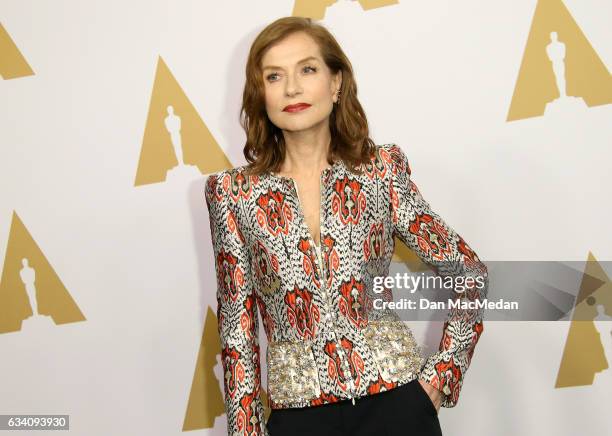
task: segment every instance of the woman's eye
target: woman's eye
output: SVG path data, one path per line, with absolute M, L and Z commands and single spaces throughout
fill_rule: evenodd
M 275 81 L 274 77 L 278 75 L 277 73 L 273 73 L 266 76 L 266 80 L 271 81 Z M 305 71 L 305 70 L 309 69 L 315 72 L 317 71 L 316 67 L 306 66 L 305 66 L 303 70 Z

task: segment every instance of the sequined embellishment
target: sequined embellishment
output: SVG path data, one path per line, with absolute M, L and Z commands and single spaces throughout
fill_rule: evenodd
M 320 396 L 321 392 L 317 369 L 313 354 L 311 341 L 276 341 L 268 344 L 267 353 L 268 377 L 268 388 L 270 400 L 280 405 L 289 406 L 295 404 L 302 404 L 306 401 Z
M 420 348 L 415 340 L 411 330 L 404 322 L 390 318 L 376 320 L 370 320 L 367 326 L 361 330 L 378 364 L 382 377 L 389 381 L 406 381 L 412 379 L 414 375 L 418 373 L 424 362 Z

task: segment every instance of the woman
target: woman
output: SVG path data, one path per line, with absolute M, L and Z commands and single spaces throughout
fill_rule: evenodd
M 241 120 L 248 137 L 243 151 L 249 164 L 210 175 L 206 182 L 206 200 L 209 212 L 217 278 L 218 326 L 221 340 L 225 398 L 229 435 L 441 435 L 437 414 L 441 406 L 454 407 L 475 346 L 483 329 L 481 312 L 454 311 L 445 322 L 439 351 L 424 360 L 409 328 L 393 314 L 371 311 L 373 278 L 387 274 L 396 236 L 441 275 L 486 275 L 486 268 L 462 238 L 428 207 L 411 178 L 406 154 L 396 144 L 376 145 L 369 137 L 365 114 L 359 102 L 351 64 L 332 35 L 325 28 L 305 18 L 289 17 L 276 20 L 264 29 L 253 42 L 248 58 Z M 266 353 L 268 402 L 272 413 L 265 424 L 261 382 L 257 307 L 269 342 Z M 466 291 L 461 298 L 481 298 L 487 288 Z

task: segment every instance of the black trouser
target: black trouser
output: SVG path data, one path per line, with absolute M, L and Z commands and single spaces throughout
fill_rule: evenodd
M 416 379 L 408 383 L 387 391 L 355 399 L 355 406 L 350 399 L 319 406 L 283 409 L 273 409 L 266 424 L 271 436 L 350 436 L 442 436 L 436 409 L 427 393 Z

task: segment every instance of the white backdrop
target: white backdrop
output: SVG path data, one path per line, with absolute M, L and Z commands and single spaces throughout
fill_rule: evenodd
M 218 346 L 205 326 L 210 310 L 216 310 L 214 269 L 203 183 L 220 159 L 200 159 L 200 166 L 154 183 L 135 183 L 145 145 L 161 58 L 214 139 L 192 144 L 213 157 L 221 149 L 234 167 L 243 164 L 244 133 L 238 123 L 246 57 L 254 36 L 270 21 L 293 13 L 294 1 L 67 1 L 0 0 L 0 23 L 33 72 L 0 81 L 0 258 L 4 264 L 0 291 L 0 383 L 0 414 L 53 413 L 70 415 L 71 435 L 174 435 L 191 428 L 207 436 L 227 433 L 220 395 L 220 367 L 199 367 L 200 359 Z M 432 2 L 406 1 L 365 10 L 355 1 L 339 1 L 326 9 L 322 21 L 335 35 L 354 65 L 359 93 L 376 143 L 397 142 L 409 156 L 414 181 L 430 204 L 485 260 L 587 260 L 590 252 L 599 261 L 612 260 L 612 148 L 612 77 L 593 77 L 590 87 L 608 104 L 560 107 L 555 113 L 507 121 L 538 2 L 554 9 L 564 4 L 607 72 L 612 64 L 612 2 L 605 0 L 434 1 Z M 554 388 L 569 328 L 566 322 L 486 323 L 457 406 L 439 412 L 444 435 L 609 435 L 610 368 L 596 375 L 592 385 Z M 16 263 L 28 246 L 18 224 L 24 226 L 84 318 L 58 323 L 43 315 L 26 319 L 17 330 L 5 326 L 22 310 Z M 2 39 L 0 68 L 19 63 Z M 559 32 L 559 39 L 566 42 L 569 63 L 576 34 Z M 423 342 L 425 325 L 413 325 Z M 522 94 L 523 101 L 537 103 L 538 97 Z M 588 76 L 597 66 L 580 64 Z M 261 331 L 262 365 L 266 343 Z M 74 315 L 61 304 L 55 310 Z M 39 297 L 46 291 L 36 282 Z M 568 87 L 573 84 L 568 63 Z

